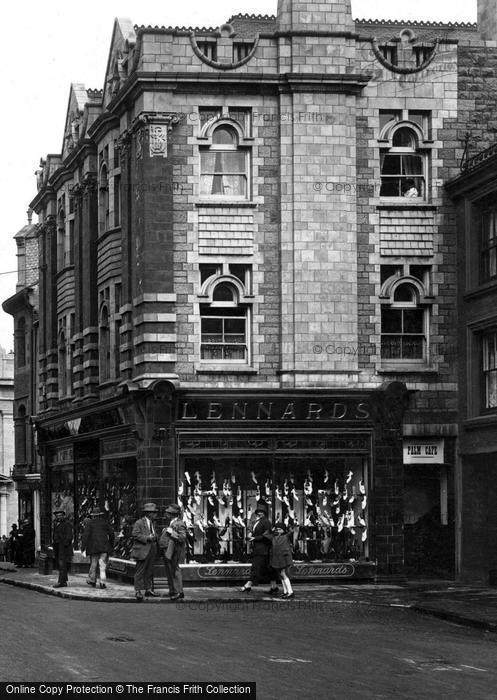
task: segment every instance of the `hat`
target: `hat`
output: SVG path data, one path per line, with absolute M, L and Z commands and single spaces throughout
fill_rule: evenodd
M 157 513 L 158 511 L 156 504 L 152 503 L 145 503 L 142 508 L 142 512 L 146 513 L 147 512 L 153 512 Z
M 65 511 L 61 509 L 57 509 L 53 511 L 53 513 L 54 515 L 59 514 L 65 515 Z
M 175 504 L 170 504 L 166 509 L 165 513 L 168 514 L 173 515 L 177 515 L 181 514 L 181 509 L 179 505 Z
M 91 511 L 90 515 L 95 517 L 96 516 L 103 515 L 106 513 L 100 508 L 96 507 Z
M 275 530 L 280 529 L 284 531 L 282 532 L 286 532 L 286 528 L 285 524 L 281 522 L 276 522 L 273 528 L 273 530 Z
M 267 515 L 268 510 L 267 508 L 267 504 L 264 502 L 259 502 L 255 508 L 254 513 L 261 512 Z

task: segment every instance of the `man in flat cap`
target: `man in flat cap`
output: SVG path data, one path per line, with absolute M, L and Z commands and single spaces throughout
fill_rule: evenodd
M 58 581 L 54 588 L 66 587 L 68 579 L 68 564 L 72 558 L 73 554 L 73 529 L 71 523 L 66 519 L 66 515 L 64 510 L 59 509 L 54 511 L 55 521 L 53 527 L 53 533 L 52 540 L 54 553 L 54 557 L 57 563 L 59 572 Z
M 169 597 L 173 600 L 180 600 L 184 598 L 181 571 L 179 565 L 185 561 L 187 532 L 186 526 L 183 521 L 181 508 L 176 504 L 172 504 L 167 507 L 165 513 L 169 520 L 167 527 L 162 531 L 159 544 L 163 552 L 165 568 L 168 582 L 169 592 Z
M 130 556 L 136 560 L 136 564 L 134 580 L 135 598 L 141 602 L 144 596 L 149 597 L 158 597 L 152 590 L 153 580 L 153 569 L 157 553 L 157 538 L 154 525 L 154 521 L 157 516 L 158 512 L 157 506 L 153 503 L 145 503 L 142 509 L 143 516 L 138 520 L 134 524 L 132 532 L 133 544 Z
M 106 589 L 106 569 L 108 557 L 112 550 L 114 543 L 114 532 L 106 517 L 106 513 L 102 508 L 96 507 L 91 511 L 91 517 L 86 523 L 82 538 L 82 549 L 90 559 L 90 566 L 87 583 L 94 588 L 97 586 L 97 569 L 98 567 L 100 577 L 99 588 Z

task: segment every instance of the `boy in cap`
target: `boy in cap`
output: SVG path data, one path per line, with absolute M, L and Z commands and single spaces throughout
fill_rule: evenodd
M 57 562 L 59 571 L 58 583 L 54 585 L 54 588 L 66 587 L 68 579 L 68 562 L 72 559 L 73 553 L 73 549 L 72 545 L 73 539 L 73 529 L 71 523 L 66 519 L 66 515 L 64 510 L 59 509 L 54 511 L 55 520 L 53 528 L 53 532 L 52 541 L 54 553 L 54 557 Z
M 143 516 L 134 523 L 132 532 L 133 544 L 130 556 L 136 560 L 136 566 L 134 579 L 135 597 L 140 603 L 143 599 L 144 595 L 147 597 L 158 597 L 152 590 L 153 580 L 153 569 L 157 553 L 157 538 L 154 526 L 154 521 L 157 516 L 158 512 L 157 506 L 153 503 L 145 503 L 142 509 Z
M 87 583 L 93 587 L 96 587 L 97 567 L 99 568 L 100 578 L 99 588 L 106 589 L 106 569 L 108 557 L 112 551 L 114 543 L 114 532 L 109 522 L 105 517 L 105 511 L 97 507 L 92 510 L 91 514 L 91 518 L 87 520 L 82 537 L 82 549 L 90 559 L 90 566 Z
M 169 523 L 167 527 L 163 529 L 160 539 L 160 546 L 163 552 L 164 562 L 169 588 L 169 597 L 173 600 L 177 600 L 184 599 L 181 571 L 179 565 L 184 562 L 186 550 L 187 528 L 181 517 L 181 508 L 176 504 L 172 504 L 167 507 L 165 512 L 169 519 Z

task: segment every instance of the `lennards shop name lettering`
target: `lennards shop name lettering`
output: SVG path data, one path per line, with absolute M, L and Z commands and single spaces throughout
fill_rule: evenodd
M 245 420 L 266 421 L 290 421 L 295 420 L 318 421 L 353 420 L 364 421 L 371 417 L 368 404 L 364 402 L 342 402 L 338 401 L 326 403 L 294 401 L 286 402 L 279 401 L 275 402 L 270 401 L 250 402 L 240 400 L 232 402 L 211 401 L 205 402 L 183 401 L 181 409 L 181 420 L 222 420 L 241 421 Z

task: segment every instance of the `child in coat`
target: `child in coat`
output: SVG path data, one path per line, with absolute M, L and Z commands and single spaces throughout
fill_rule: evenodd
M 282 598 L 288 599 L 294 597 L 294 594 L 289 576 L 289 570 L 293 562 L 291 545 L 283 523 L 279 522 L 275 525 L 273 532 L 272 549 L 271 551 L 270 564 L 273 569 L 277 570 L 281 579 L 283 588 Z

